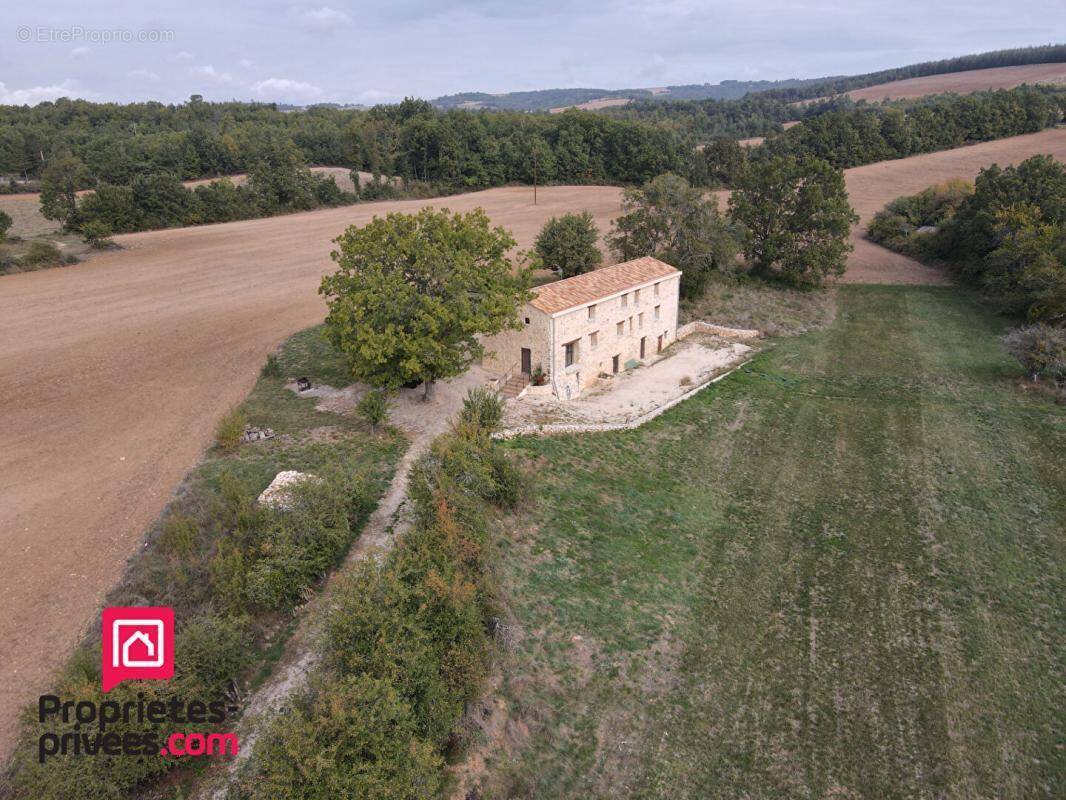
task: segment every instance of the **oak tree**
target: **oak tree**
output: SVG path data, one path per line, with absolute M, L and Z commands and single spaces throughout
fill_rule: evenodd
M 464 215 L 426 208 L 415 214 L 391 213 L 362 227 L 351 226 L 335 241 L 339 248 L 331 254 L 340 269 L 323 279 L 320 289 L 330 307 L 326 322 L 326 336 L 347 355 L 353 377 L 376 387 L 392 389 L 421 380 L 428 400 L 435 380 L 457 376 L 486 351 L 480 337 L 519 327 L 517 308 L 530 297 L 528 270 L 514 270 L 507 254 L 516 242 L 504 228 L 490 226 L 488 216 L 480 208 Z

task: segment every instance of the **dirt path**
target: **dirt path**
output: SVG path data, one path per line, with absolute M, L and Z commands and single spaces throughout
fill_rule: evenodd
M 58 666 L 84 629 L 146 529 L 210 439 L 215 420 L 247 394 L 267 353 L 293 332 L 322 320 L 325 306 L 316 292 L 321 275 L 330 269 L 331 240 L 347 226 L 393 210 L 415 211 L 429 201 L 404 201 L 361 205 L 224 225 L 119 236 L 126 250 L 99 255 L 85 265 L 0 277 L 0 549 L 0 603 L 0 755 L 10 748 L 16 710 L 46 689 L 48 674 Z M 536 208 L 528 189 L 509 188 L 449 197 L 437 203 L 461 211 L 483 206 L 496 223 L 507 226 L 525 248 L 548 216 L 589 208 L 603 229 L 618 212 L 619 190 L 608 187 L 542 188 Z
M 15 711 L 46 688 L 48 676 L 93 618 L 103 596 L 185 472 L 202 453 L 217 418 L 247 394 L 267 353 L 293 332 L 323 319 L 324 305 L 316 293 L 320 276 L 330 268 L 331 240 L 347 226 L 392 210 L 415 211 L 428 201 L 400 201 L 344 207 L 275 218 L 118 237 L 126 248 L 72 267 L 0 277 L 0 549 L 0 604 L 0 756 L 11 746 Z M 955 175 L 971 176 L 990 162 L 1009 163 L 1046 151 L 1066 159 L 1066 131 L 1047 132 L 848 171 L 848 187 L 864 220 L 891 199 Z M 436 204 L 462 211 L 481 205 L 526 248 L 548 216 L 588 208 L 604 232 L 618 212 L 619 189 L 608 187 L 552 187 L 540 189 L 538 207 L 527 188 L 505 188 L 444 198 Z M 847 279 L 884 283 L 888 252 L 859 241 Z M 905 259 L 900 273 L 925 268 Z
M 252 755 L 260 734 L 292 695 L 305 687 L 312 670 L 318 663 L 321 652 L 318 642 L 322 623 L 337 581 L 351 566 L 372 555 L 387 552 L 408 527 L 410 520 L 404 513 L 411 468 L 426 451 L 435 437 L 447 430 L 460 408 L 468 390 L 486 384 L 488 376 L 478 366 L 452 381 L 439 382 L 431 401 L 422 400 L 422 389 L 402 390 L 393 403 L 389 420 L 409 436 L 409 445 L 399 463 L 388 488 L 341 567 L 331 575 L 323 591 L 317 594 L 302 610 L 302 620 L 292 637 L 286 642 L 284 654 L 268 680 L 249 699 L 237 730 L 241 744 L 240 757 L 222 765 L 202 783 L 196 797 L 224 799 L 229 777 Z M 351 413 L 361 393 L 361 387 L 355 386 L 347 390 L 325 390 L 318 405 L 319 410 Z

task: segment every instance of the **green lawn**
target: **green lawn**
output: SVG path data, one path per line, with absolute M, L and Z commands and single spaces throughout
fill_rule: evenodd
M 489 752 L 485 797 L 839 798 L 1060 796 L 1066 777 L 1063 755 L 1063 534 L 1066 529 L 1066 408 L 1027 395 L 996 337 L 1004 324 L 956 288 L 848 286 L 838 289 L 838 315 L 828 329 L 782 342 L 748 367 L 636 432 L 514 442 L 536 476 L 534 499 L 503 531 L 501 593 L 512 619 L 514 648 L 501 657 L 502 693 L 509 719 Z

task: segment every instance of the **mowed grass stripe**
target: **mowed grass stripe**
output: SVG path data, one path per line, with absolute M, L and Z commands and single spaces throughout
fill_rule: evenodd
M 504 578 L 523 637 L 507 668 L 503 692 L 530 730 L 516 758 L 495 768 L 493 787 L 539 796 L 758 797 L 1051 796 L 1062 776 L 1060 715 L 1063 497 L 1063 414 L 1049 403 L 1025 398 L 1009 380 L 1016 374 L 995 337 L 1003 324 L 950 288 L 842 287 L 836 323 L 826 331 L 782 343 L 746 370 L 634 433 L 515 443 L 516 448 L 537 455 L 538 503 L 528 516 L 533 529 L 519 541 Z

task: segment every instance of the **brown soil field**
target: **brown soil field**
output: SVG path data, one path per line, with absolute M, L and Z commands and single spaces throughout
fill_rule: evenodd
M 572 108 L 592 111 L 610 107 L 624 106 L 631 102 L 631 98 L 598 98 L 580 104 L 551 108 L 550 113 L 554 114 L 561 113 Z
M 124 250 L 103 253 L 80 265 L 0 277 L 0 476 L 0 602 L 0 756 L 9 751 L 17 709 L 46 688 L 48 678 L 87 626 L 142 536 L 211 439 L 214 421 L 248 393 L 267 354 L 291 333 L 321 321 L 326 309 L 316 290 L 321 276 L 331 269 L 332 240 L 350 224 L 362 224 L 389 211 L 414 211 L 433 202 L 414 200 L 364 204 L 252 221 L 116 236 Z M 607 187 L 541 187 L 536 208 L 529 188 L 506 188 L 443 198 L 435 204 L 463 211 L 481 206 L 526 248 L 548 217 L 588 208 L 604 230 L 619 211 L 619 189 Z
M 862 236 L 870 219 L 890 201 L 897 197 L 915 193 L 931 185 L 956 177 L 971 179 L 983 168 L 995 162 L 1003 166 L 1017 163 L 1034 154 L 1049 154 L 1060 160 L 1066 160 L 1066 129 L 1051 129 L 1042 132 L 945 151 L 858 167 L 846 171 L 847 186 L 852 205 L 860 216 L 860 223 L 853 231 L 851 239 L 855 249 L 849 258 L 847 273 L 840 279 L 844 282 L 869 283 L 943 283 L 947 280 L 942 273 L 877 245 Z
M 1051 63 L 982 69 L 914 78 L 880 84 L 850 91 L 846 93 L 852 99 L 876 102 L 888 99 L 899 99 L 921 97 L 926 95 L 951 92 L 965 94 L 986 90 L 1011 88 L 1025 84 L 1066 84 L 1066 63 Z
M 462 211 L 481 206 L 526 249 L 548 217 L 587 208 L 604 232 L 619 211 L 620 190 L 612 187 L 544 187 L 534 208 L 529 188 L 502 188 L 428 201 L 418 200 L 372 203 L 258 220 L 118 236 L 123 250 L 103 253 L 76 266 L 0 277 L 0 476 L 0 602 L 0 756 L 10 749 L 16 711 L 47 687 L 48 678 L 95 616 L 101 600 L 182 477 L 209 444 L 216 419 L 248 393 L 267 354 L 291 333 L 321 321 L 326 307 L 316 291 L 321 276 L 331 269 L 331 240 L 345 228 L 390 211 L 412 211 L 431 204 Z M 953 176 L 970 177 L 993 160 L 1005 165 L 1039 152 L 1066 158 L 1066 131 L 1056 130 L 855 169 L 847 173 L 853 202 L 865 221 L 891 199 Z M 936 272 L 858 238 L 847 279 L 871 282 L 943 280 Z

